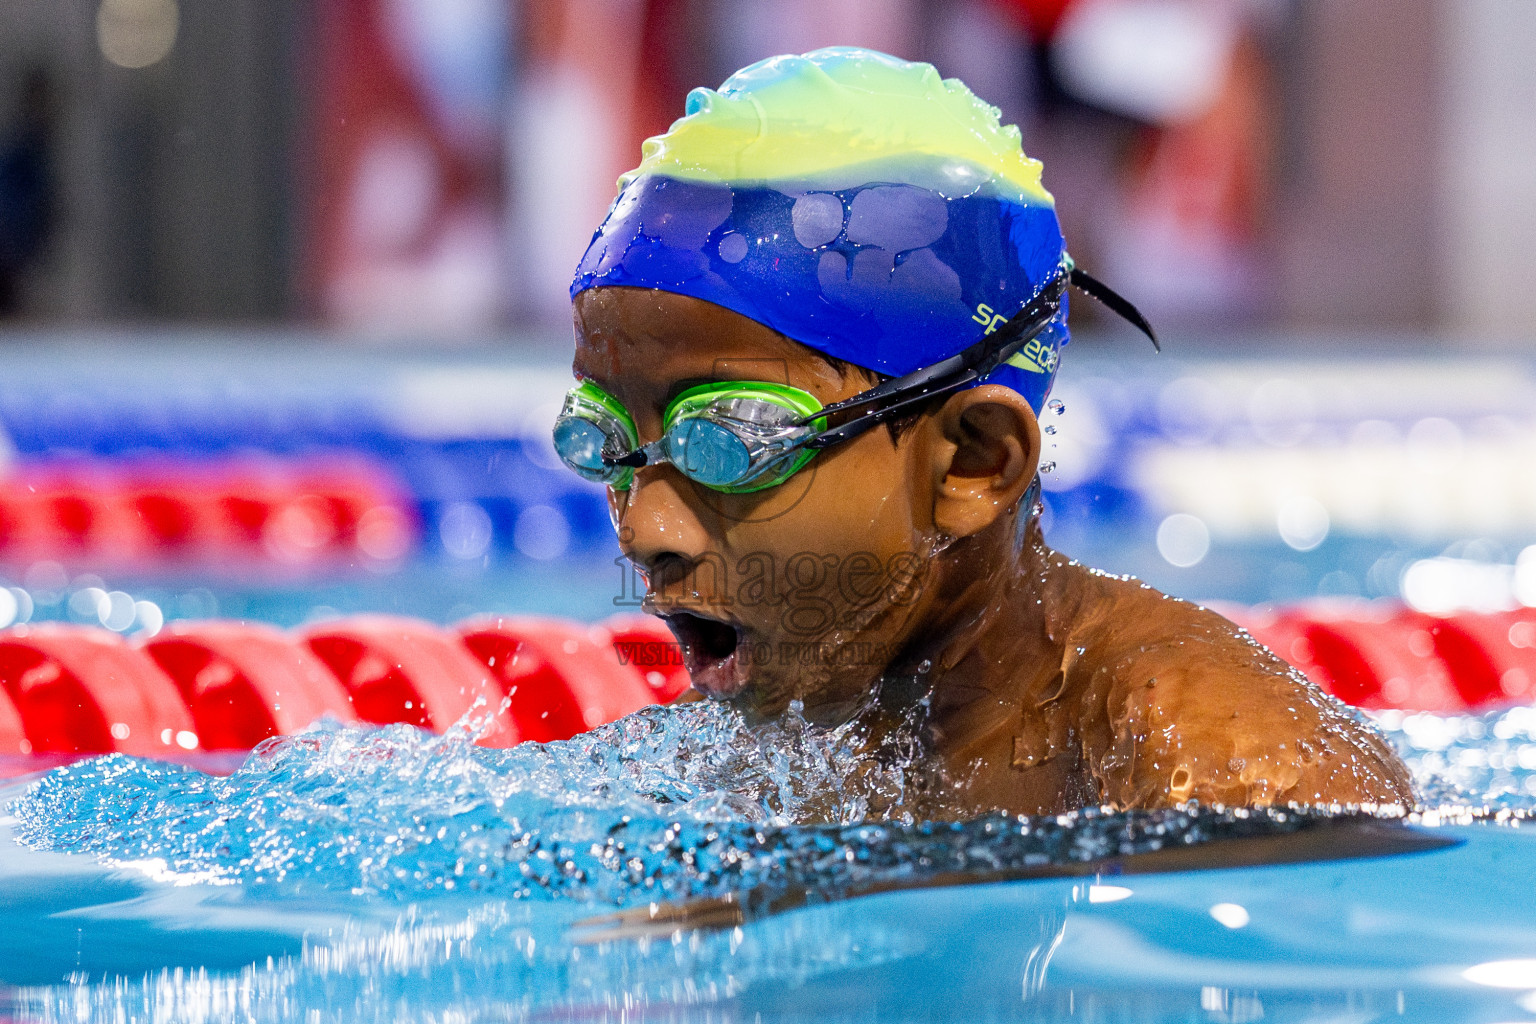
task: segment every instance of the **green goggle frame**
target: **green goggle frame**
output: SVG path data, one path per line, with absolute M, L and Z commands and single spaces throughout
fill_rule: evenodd
M 735 381 L 704 384 L 684 390 L 669 403 L 663 414 L 663 434 L 659 440 L 642 446 L 633 419 L 621 403 L 588 380 L 570 390 L 554 427 L 554 447 L 564 462 L 579 475 L 619 490 L 631 488 L 635 468 L 666 461 L 689 479 L 723 493 L 749 493 L 781 484 L 810 461 L 817 451 L 804 446 L 825 428 L 826 420 L 815 416 L 824 408 L 812 394 L 789 386 L 767 382 Z
M 588 381 L 570 390 L 554 429 L 554 445 L 565 463 L 582 476 L 622 490 L 631 487 L 635 468 L 667 461 L 690 479 L 725 493 L 755 492 L 783 482 L 820 451 L 851 439 L 877 425 L 917 413 L 935 401 L 982 380 L 1044 330 L 1061 311 L 1063 296 L 1069 283 L 1100 301 L 1146 334 L 1158 348 L 1155 332 L 1134 305 L 1082 270 L 1065 254 L 1058 271 L 1011 317 L 953 356 L 878 384 L 854 396 L 825 407 L 811 394 L 782 384 L 738 381 L 700 385 L 682 392 L 665 409 L 663 438 L 642 447 L 632 418 L 618 401 Z

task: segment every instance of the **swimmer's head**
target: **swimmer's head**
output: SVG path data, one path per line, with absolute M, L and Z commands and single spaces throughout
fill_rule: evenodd
M 702 299 L 741 314 L 819 352 L 885 376 L 897 377 L 952 356 L 980 341 L 1039 294 L 1063 269 L 1066 257 L 1052 198 L 1041 185 L 1041 166 L 1022 153 L 1019 131 L 956 79 L 942 80 L 933 67 L 862 49 L 840 47 L 764 60 L 732 75 L 718 90 L 696 89 L 688 97 L 686 113 L 666 134 L 646 141 L 641 165 L 620 179 L 618 196 L 580 263 L 571 296 L 600 285 L 651 288 Z M 1038 413 L 1054 379 L 1059 349 L 1068 340 L 1065 302 L 1051 324 L 985 379 L 1018 391 Z
M 609 506 L 623 551 L 646 577 L 645 608 L 665 617 L 680 641 L 696 689 L 761 713 L 777 714 L 798 700 L 814 720 L 843 719 L 892 678 L 926 672 L 914 644 L 948 630 L 956 598 L 997 573 L 1039 529 L 1032 516 L 1041 448 L 1039 420 L 1066 336 L 1064 285 L 1072 269 L 1039 167 L 1020 150 L 1018 132 L 958 82 L 941 80 L 931 66 L 842 47 L 764 61 L 688 98 L 688 114 L 647 146 L 582 260 L 572 290 L 576 323 L 575 388 L 555 430 L 561 456 L 584 476 L 609 482 Z M 793 440 L 754 477 L 753 438 L 770 445 Z

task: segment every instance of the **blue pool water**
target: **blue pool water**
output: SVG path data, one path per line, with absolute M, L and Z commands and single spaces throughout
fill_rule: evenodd
M 1317 814 L 1183 811 L 922 826 L 906 820 L 918 776 L 874 762 L 879 808 L 835 785 L 863 759 L 847 737 L 790 725 L 760 742 L 713 704 L 651 710 L 565 743 L 493 751 L 408 729 L 350 730 L 328 727 L 266 745 L 228 777 L 114 756 L 81 763 L 8 788 L 0 864 L 0 997 L 17 1020 L 184 1021 L 773 1020 L 1500 1021 L 1536 1018 L 1536 846 L 1526 822 L 1536 803 L 1536 709 L 1454 720 L 1416 715 L 1383 723 L 1411 764 L 1428 804 L 1414 819 L 1421 834 L 1455 843 L 1396 856 L 1221 869 L 1233 837 L 1306 835 Z M 680 930 L 584 923 L 611 913 L 729 894 L 753 910 L 735 926 Z M 1127 874 L 989 882 L 1000 867 L 1064 868 L 1109 854 L 1121 855 Z M 1176 848 L 1205 857 L 1213 869 L 1137 874 L 1135 854 Z M 844 825 L 796 825 L 812 813 Z M 973 883 L 906 888 L 932 879 Z

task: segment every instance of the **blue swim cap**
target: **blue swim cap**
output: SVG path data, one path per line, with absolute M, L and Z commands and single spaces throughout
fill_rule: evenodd
M 1064 245 L 1052 198 L 1040 185 L 1040 164 L 1023 156 L 1017 127 L 999 125 L 999 113 L 955 79 L 941 80 L 934 67 L 859 48 L 827 48 L 803 55 L 773 57 L 732 74 L 718 92 L 701 88 L 690 93 L 685 114 L 666 134 L 646 141 L 641 165 L 620 179 L 618 195 L 578 266 L 570 296 L 599 285 L 654 288 L 709 301 L 744 315 L 829 356 L 890 376 L 902 375 L 962 352 L 1023 307 L 1064 267 Z M 1066 300 L 1047 330 L 985 379 L 1017 390 L 1039 413 L 1055 376 L 1059 348 L 1068 342 Z

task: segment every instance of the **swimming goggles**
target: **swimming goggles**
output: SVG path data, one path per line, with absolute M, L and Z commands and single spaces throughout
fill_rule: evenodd
M 621 403 L 588 380 L 569 390 L 553 431 L 555 450 L 566 464 L 584 478 L 622 490 L 630 489 L 635 468 L 668 462 L 687 478 L 722 493 L 748 493 L 783 483 L 820 451 L 855 437 L 877 425 L 913 413 L 930 400 L 953 393 L 990 374 L 1043 331 L 1060 312 L 1062 297 L 1069 282 L 1130 321 L 1158 344 L 1150 326 L 1134 306 L 1066 260 L 1057 274 L 1014 316 L 958 355 L 879 384 L 851 398 L 824 407 L 812 394 L 789 386 L 765 382 L 734 381 L 704 384 L 687 389 L 671 401 L 664 412 L 662 438 L 642 446 L 632 417 Z

